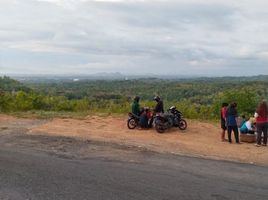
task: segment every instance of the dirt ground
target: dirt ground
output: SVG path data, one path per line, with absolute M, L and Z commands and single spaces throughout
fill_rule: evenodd
M 187 120 L 188 124 L 188 128 L 184 131 L 174 128 L 169 130 L 163 134 L 157 133 L 154 129 L 144 130 L 139 129 L 129 130 L 126 124 L 127 117 L 120 117 L 108 116 L 104 117 L 98 116 L 89 116 L 82 120 L 66 118 L 68 119 L 61 119 L 57 118 L 37 123 L 33 126 L 30 126 L 26 134 L 31 135 L 64 136 L 78 138 L 82 140 L 89 140 L 113 143 L 130 147 L 137 147 L 145 150 L 154 151 L 162 153 L 169 153 L 181 155 L 186 155 L 209 158 L 236 161 L 248 163 L 254 163 L 268 165 L 268 147 L 256 147 L 251 143 L 246 143 L 238 144 L 225 142 L 221 142 L 220 137 L 220 129 L 218 124 L 197 121 L 195 120 Z M 11 122 L 15 123 L 19 120 L 14 117 L 0 114 L 1 130 L 7 128 L 3 125 L 6 122 Z

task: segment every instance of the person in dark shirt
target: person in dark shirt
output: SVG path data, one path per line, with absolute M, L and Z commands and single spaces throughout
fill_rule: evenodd
M 164 113 L 164 107 L 163 102 L 160 98 L 159 96 L 155 96 L 154 99 L 157 103 L 154 109 L 153 110 L 153 115 L 155 115 L 157 113 Z M 151 128 L 153 124 L 154 117 L 151 117 L 150 121 L 149 122 L 149 128 Z
M 139 103 L 140 97 L 138 96 L 137 95 L 134 99 L 133 103 L 132 104 L 132 113 L 138 116 L 140 115 L 140 107 Z
M 226 113 L 227 129 L 228 135 L 228 139 L 229 143 L 232 143 L 231 134 L 233 130 L 235 138 L 237 144 L 240 144 L 239 140 L 239 136 L 237 122 L 238 113 L 236 108 L 237 106 L 237 104 L 236 103 L 232 103 L 228 108 Z
M 154 109 L 154 112 L 157 113 L 164 113 L 164 108 L 163 101 L 159 98 L 161 97 L 158 96 L 154 97 L 154 99 L 157 103 Z
M 149 108 L 148 107 L 144 107 L 141 112 L 140 119 L 140 127 L 143 128 L 149 128 L 149 124 L 148 122 L 151 117 L 151 113 Z

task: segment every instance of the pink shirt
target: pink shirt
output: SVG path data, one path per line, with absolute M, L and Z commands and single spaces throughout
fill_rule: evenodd
M 227 108 L 228 107 L 223 107 L 221 110 L 221 117 L 225 119 L 226 118 Z

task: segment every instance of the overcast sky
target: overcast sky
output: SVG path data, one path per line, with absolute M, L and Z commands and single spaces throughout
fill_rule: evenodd
M 268 1 L 264 0 L 183 0 L 34 0 L 0 0 L 0 74 L 91 74 L 101 72 L 120 72 L 126 74 L 145 74 L 149 73 L 158 74 L 199 75 L 217 76 L 234 75 L 249 75 L 268 74 Z

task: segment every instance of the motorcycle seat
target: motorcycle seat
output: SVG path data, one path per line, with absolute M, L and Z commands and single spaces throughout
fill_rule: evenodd
M 139 119 L 141 117 L 131 112 L 130 112 L 127 114 L 131 117 L 138 118 Z

